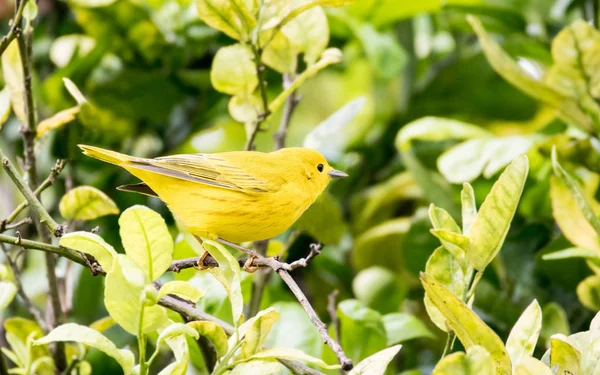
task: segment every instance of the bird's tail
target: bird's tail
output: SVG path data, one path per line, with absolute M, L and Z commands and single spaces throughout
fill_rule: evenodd
M 109 150 L 103 149 L 98 147 L 79 144 L 78 146 L 82 149 L 84 154 L 102 161 L 117 165 L 121 165 L 128 162 L 136 161 L 137 158 L 124 154 Z

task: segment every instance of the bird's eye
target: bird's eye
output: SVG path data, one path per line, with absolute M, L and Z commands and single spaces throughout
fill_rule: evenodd
M 318 163 L 317 168 L 319 172 L 323 172 L 324 167 L 323 164 L 319 164 Z

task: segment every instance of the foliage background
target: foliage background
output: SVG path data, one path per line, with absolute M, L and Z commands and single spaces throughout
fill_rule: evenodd
M 499 137 L 513 136 L 489 155 L 484 147 L 467 149 L 467 156 L 455 160 L 451 194 L 458 203 L 462 180 L 472 180 L 479 204 L 489 191 L 499 169 L 483 178 L 477 162 L 484 157 L 499 159 L 505 152 L 514 156 L 518 142 L 524 142 L 533 162 L 529 182 L 503 249 L 481 281 L 476 296 L 475 310 L 503 339 L 528 304 L 536 297 L 547 314 L 537 355 L 541 357 L 550 333 L 585 330 L 599 303 L 597 284 L 582 301 L 576 293 L 577 285 L 592 272 L 582 259 L 542 261 L 541 254 L 571 246 L 556 224 L 550 207 L 547 139 L 570 139 L 567 124 L 558 118 L 554 110 L 539 103 L 505 81 L 491 68 L 465 16 L 470 13 L 478 15 L 486 28 L 529 73 L 540 76 L 552 63 L 550 44 L 554 36 L 571 21 L 587 17 L 588 2 L 563 0 L 454 0 L 393 1 L 360 0 L 349 7 L 326 10 L 330 33 L 330 46 L 343 50 L 343 61 L 320 72 L 300 88 L 301 99 L 291 121 L 287 146 L 317 145 L 337 167 L 351 176 L 330 186 L 329 194 L 307 213 L 292 230 L 279 238 L 286 248 L 289 260 L 305 256 L 312 241 L 319 240 L 327 246 L 308 268 L 293 273 L 322 317 L 327 317 L 327 295 L 336 288 L 339 292 L 342 345 L 355 362 L 399 341 L 405 345 L 389 372 L 429 373 L 442 353 L 445 335 L 431 324 L 423 305 L 423 290 L 417 276 L 439 241 L 431 235 L 427 207 L 442 185 L 422 183 L 395 146 L 396 134 L 409 122 L 428 116 L 449 118 L 475 124 Z M 41 120 L 75 104 L 61 80 L 68 76 L 102 113 L 92 122 L 79 119 L 44 136 L 39 143 L 39 171 L 49 171 L 58 157 L 70 160 L 57 185 L 42 195 L 45 205 L 57 212 L 57 201 L 70 186 L 92 185 L 107 193 L 121 209 L 144 203 L 164 216 L 176 232 L 170 213 L 158 200 L 115 190 L 115 186 L 136 182 L 128 173 L 80 155 L 77 143 L 92 144 L 146 157 L 175 153 L 214 152 L 243 149 L 247 137 L 243 126 L 228 115 L 228 97 L 214 90 L 208 74 L 217 48 L 234 43 L 229 37 L 201 23 L 191 0 L 119 0 L 101 5 L 81 0 L 60 1 L 40 0 L 34 40 L 34 88 Z M 315 356 L 333 359 L 289 292 L 277 278 L 270 279 L 262 307 L 279 306 L 282 317 L 270 337 L 270 343 L 299 348 Z M 77 267 L 71 320 L 85 325 L 107 315 L 103 302 L 102 281 Z M 410 152 L 426 167 L 425 176 L 438 169 L 437 158 L 461 141 L 449 134 L 430 141 L 412 141 Z M 306 141 L 309 132 L 343 106 L 354 99 L 359 114 L 336 133 Z M 28 252 L 23 282 L 35 301 L 43 305 L 46 293 L 40 253 Z M 0 131 L 0 147 L 15 154 L 21 146 L 18 122 L 13 115 Z M 120 243 L 115 215 L 87 223 L 74 223 L 87 229 L 99 226 L 101 235 L 115 247 Z M 0 175 L 0 217 L 5 217 L 21 199 L 4 175 Z M 281 115 L 280 110 L 266 121 L 266 131 L 257 134 L 257 150 L 270 152 Z M 225 296 L 217 288 L 200 302 L 207 311 L 228 320 Z M 115 374 L 121 370 L 99 352 L 92 351 L 90 360 L 96 373 Z M 107 333 L 120 347 L 135 342 L 133 337 L 116 327 Z M 269 97 L 274 97 L 282 85 L 280 74 L 267 69 Z M 178 275 L 204 286 L 208 280 L 188 270 Z M 573 159 L 584 164 L 598 155 L 592 147 Z M 193 256 L 192 251 L 179 240 L 174 257 Z M 581 179 L 597 189 L 597 175 L 587 170 Z M 12 16 L 11 4 L 3 3 L 0 12 L 5 21 Z M 442 120 L 431 118 L 429 124 L 434 134 Z M 253 275 L 246 275 L 242 285 L 248 293 Z M 23 315 L 13 303 L 5 315 Z M 405 322 L 402 330 L 389 322 Z M 405 313 L 399 320 L 388 314 Z

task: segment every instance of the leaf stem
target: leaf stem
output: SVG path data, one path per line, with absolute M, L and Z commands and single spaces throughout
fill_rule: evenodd
M 140 375 L 148 375 L 148 364 L 146 361 L 146 343 L 145 336 L 143 332 L 143 324 L 145 305 L 143 302 L 140 311 L 138 333 L 138 338 L 137 336 L 138 341 L 139 359 L 140 371 Z
M 269 107 L 267 93 L 267 84 L 264 77 L 264 72 L 265 68 L 262 62 L 262 49 L 258 46 L 251 43 L 250 48 L 253 52 L 259 91 L 261 96 L 263 111 L 257 117 L 257 118 L 252 125 L 253 126 L 248 136 L 244 150 L 249 151 L 254 148 L 254 141 L 258 132 L 260 131 L 260 126 L 264 121 L 272 112 Z

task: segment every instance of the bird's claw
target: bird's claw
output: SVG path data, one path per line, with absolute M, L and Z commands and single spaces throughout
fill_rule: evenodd
M 259 269 L 259 267 L 253 265 L 253 262 L 257 257 L 253 255 L 250 255 L 243 267 L 243 269 L 245 272 L 252 273 Z
M 195 269 L 200 271 L 205 270 L 209 268 L 208 266 L 204 264 L 204 261 L 208 255 L 208 253 L 209 252 L 205 251 L 204 252 L 200 257 L 197 262 L 194 266 Z

